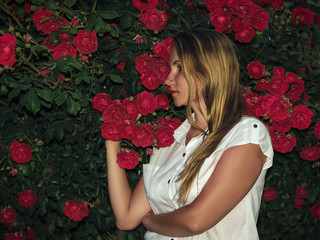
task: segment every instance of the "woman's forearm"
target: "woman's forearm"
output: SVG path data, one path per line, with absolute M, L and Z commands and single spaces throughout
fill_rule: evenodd
M 142 221 L 143 225 L 149 230 L 147 231 L 155 232 L 162 235 L 173 237 L 186 237 L 195 235 L 200 233 L 197 226 L 193 221 L 191 216 L 188 216 L 185 207 L 179 209 L 172 212 L 155 215 L 151 212 L 145 215 Z
M 108 183 L 108 187 L 110 199 L 113 211 L 115 216 L 118 223 L 116 223 L 121 225 L 122 219 L 126 219 L 129 209 L 132 190 L 127 179 L 126 173 L 124 169 L 120 168 L 117 163 L 117 153 L 120 152 L 120 142 L 113 141 L 107 140 L 105 143 L 106 149 L 107 167 Z

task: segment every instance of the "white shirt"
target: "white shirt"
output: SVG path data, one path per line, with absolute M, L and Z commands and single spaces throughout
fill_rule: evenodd
M 254 185 L 247 194 L 223 219 L 210 229 L 201 234 L 190 237 L 178 238 L 163 236 L 153 232 L 147 232 L 144 239 L 169 240 L 173 239 L 204 240 L 254 240 L 259 239 L 256 226 L 264 184 L 266 171 L 272 166 L 273 152 L 271 140 L 267 129 L 262 122 L 252 117 L 245 117 L 231 129 L 221 142 L 216 149 L 204 162 L 198 175 L 192 185 L 186 204 L 189 204 L 197 197 L 211 175 L 223 152 L 227 149 L 234 146 L 250 143 L 258 144 L 267 159 L 259 176 Z M 148 200 L 152 209 L 155 214 L 170 212 L 181 207 L 178 201 L 178 190 L 181 183 L 176 181 L 179 174 L 183 169 L 186 160 L 191 153 L 200 145 L 203 140 L 202 134 L 191 139 L 187 146 L 185 144 L 187 132 L 191 128 L 187 119 L 174 133 L 175 140 L 173 144 L 167 147 L 154 150 L 150 159 L 150 163 L 143 166 L 144 183 Z

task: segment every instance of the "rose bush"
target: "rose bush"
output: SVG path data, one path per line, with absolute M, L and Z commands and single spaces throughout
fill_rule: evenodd
M 233 41 L 239 56 L 244 98 L 248 105 L 248 114 L 258 117 L 269 127 L 275 151 L 274 166 L 268 171 L 258 223 L 260 239 L 317 239 L 315 233 L 319 227 L 320 158 L 319 147 L 320 134 L 319 93 L 320 14 L 316 1 L 250 0 L 233 1 L 201 0 L 176 1 L 170 0 L 127 1 L 41 0 L 15 1 L 0 1 L 0 177 L 0 187 L 2 191 L 0 202 L 0 239 L 143 239 L 144 229 L 142 225 L 133 231 L 125 232 L 116 230 L 115 222 L 108 197 L 104 142 L 105 138 L 123 141 L 118 164 L 127 170 L 130 185 L 135 185 L 142 173 L 142 164 L 147 163 L 153 148 L 169 146 L 173 141 L 173 133 L 185 117 L 183 108 L 175 108 L 163 83 L 169 71 L 167 63 L 174 35 L 181 30 L 195 28 L 209 28 L 224 32 Z

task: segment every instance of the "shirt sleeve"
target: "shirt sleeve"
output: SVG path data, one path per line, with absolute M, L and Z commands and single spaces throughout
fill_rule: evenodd
M 263 169 L 267 169 L 271 167 L 273 162 L 273 156 L 274 154 L 272 146 L 271 138 L 269 134 L 268 130 L 264 124 L 260 120 L 250 117 L 251 118 L 246 118 L 237 124 L 234 130 L 230 135 L 226 145 L 225 149 L 232 147 L 246 144 L 251 143 L 259 145 L 262 151 L 267 158 L 266 162 L 264 165 Z

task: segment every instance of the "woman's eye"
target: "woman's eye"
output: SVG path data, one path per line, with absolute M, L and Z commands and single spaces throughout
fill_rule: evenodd
M 181 65 L 177 65 L 177 67 L 178 71 L 182 71 Z

